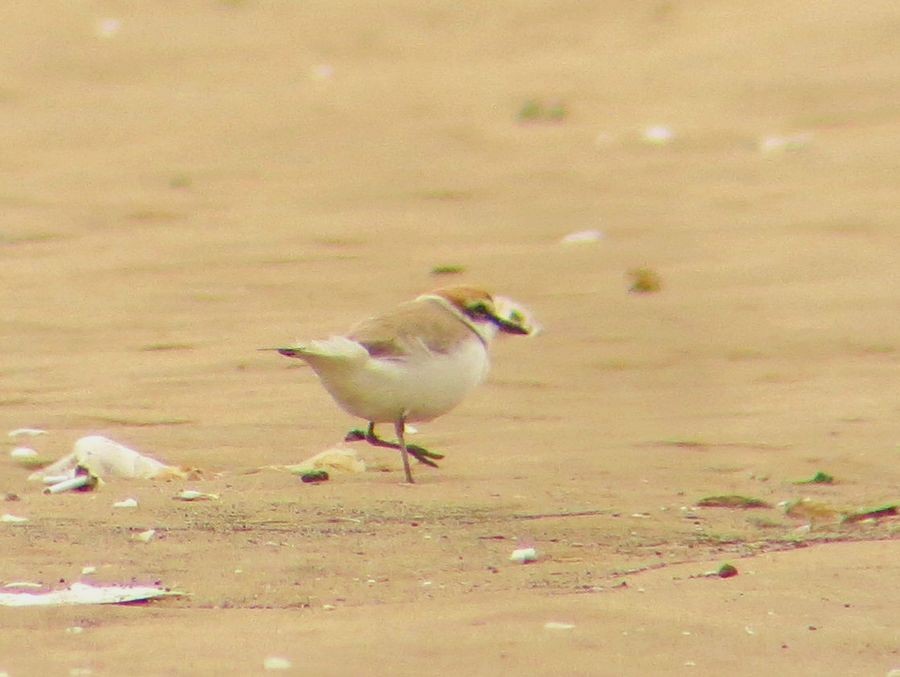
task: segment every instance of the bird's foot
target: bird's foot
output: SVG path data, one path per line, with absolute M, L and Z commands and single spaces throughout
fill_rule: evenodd
M 362 441 L 367 439 L 366 431 L 359 429 L 353 429 L 348 432 L 345 437 L 343 441 L 350 442 Z
M 365 441 L 374 446 L 399 450 L 400 446 L 398 443 L 385 440 L 379 437 L 372 432 L 368 432 L 360 429 L 355 429 L 348 432 L 344 439 L 348 442 Z M 406 444 L 407 452 L 411 455 L 420 463 L 434 467 L 439 467 L 433 460 L 439 460 L 444 458 L 443 454 L 431 451 L 418 445 L 410 444 Z

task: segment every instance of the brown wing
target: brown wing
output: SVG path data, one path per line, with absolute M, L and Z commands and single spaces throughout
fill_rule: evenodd
M 387 313 L 363 321 L 351 329 L 347 337 L 358 342 L 374 357 L 403 359 L 417 354 L 438 353 L 447 353 L 461 340 L 471 335 L 472 329 L 438 302 L 430 299 L 419 299 L 399 305 Z

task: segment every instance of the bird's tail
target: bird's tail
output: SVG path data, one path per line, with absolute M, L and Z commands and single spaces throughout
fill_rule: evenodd
M 259 349 L 275 351 L 284 356 L 301 359 L 309 363 L 334 362 L 354 363 L 368 358 L 368 353 L 365 348 L 356 342 L 341 336 L 336 336 L 323 340 L 315 340 L 284 347 Z

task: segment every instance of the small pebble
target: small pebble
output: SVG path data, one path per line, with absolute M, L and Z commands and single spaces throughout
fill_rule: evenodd
M 138 506 L 137 500 L 133 498 L 129 498 L 113 503 L 113 507 L 118 508 L 134 508 Z

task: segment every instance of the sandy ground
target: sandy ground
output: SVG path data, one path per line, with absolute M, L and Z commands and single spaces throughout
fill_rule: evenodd
M 900 13 L 895 2 L 564 2 L 528 1 L 500 8 L 477 2 L 72 2 L 5 3 L 0 13 L 0 429 L 39 425 L 51 433 L 37 442 L 45 457 L 62 456 L 81 435 L 101 433 L 175 464 L 203 469 L 203 480 L 162 482 L 111 481 L 94 493 L 46 496 L 5 453 L 0 468 L 5 512 L 30 519 L 22 525 L 0 524 L 0 582 L 33 581 L 55 589 L 76 581 L 159 583 L 191 594 L 135 606 L 0 610 L 0 670 L 11 675 L 260 675 L 267 657 L 285 658 L 294 674 L 705 674 L 881 675 L 900 666 L 898 518 L 841 524 L 835 512 L 811 524 L 785 515 L 778 503 L 807 498 L 844 512 L 894 504 L 900 499 L 900 287 L 897 283 L 900 68 L 895 49 Z M 422 428 L 415 441 L 447 453 L 440 470 L 417 466 L 418 485 L 404 487 L 395 453 L 358 448 L 375 470 L 312 487 L 265 465 L 297 462 L 337 442 L 355 422 L 333 405 L 310 372 L 255 348 L 340 331 L 356 320 L 443 283 L 479 282 L 530 305 L 547 329 L 543 336 L 498 342 L 491 379 L 454 412 Z M 753 510 L 695 507 L 703 497 L 725 494 L 759 497 L 772 507 Z M 664 286 L 658 294 L 630 294 L 629 269 L 656 270 Z M 185 504 L 171 498 L 185 487 L 218 494 L 218 501 Z M 540 561 L 521 567 L 507 558 L 520 543 L 536 546 Z M 590 228 L 604 233 L 599 243 L 561 245 L 563 235 Z M 657 124 L 675 132 L 669 143 L 647 143 L 642 131 Z M 463 265 L 465 273 L 438 279 L 430 273 L 436 265 Z M 703 577 L 727 561 L 738 567 L 734 578 Z M 831 485 L 794 484 L 820 471 L 835 476 Z M 530 101 L 544 108 L 537 120 L 518 119 Z M 132 536 L 152 527 L 157 537 L 143 544 Z M 111 507 L 131 496 L 137 509 Z

